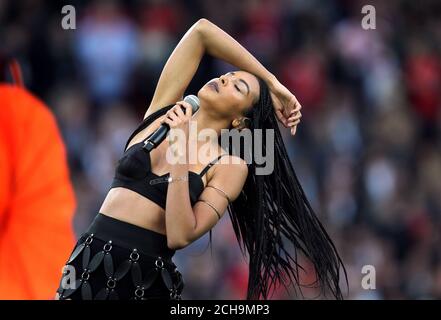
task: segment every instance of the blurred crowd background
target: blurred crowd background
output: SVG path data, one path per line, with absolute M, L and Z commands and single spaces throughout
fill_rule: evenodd
M 349 273 L 349 299 L 441 299 L 441 93 L 441 1 L 432 1 L 252 0 L 193 0 L 189 1 L 143 0 L 59 1 L 21 0 L 17 1 L 0 1 L 0 53 L 17 58 L 22 67 L 26 87 L 45 102 L 54 113 L 66 143 L 71 177 L 78 203 L 73 223 L 77 236 L 86 229 L 100 207 L 109 188 L 117 161 L 121 155 L 127 138 L 142 120 L 164 63 L 179 40 L 192 24 L 202 17 L 209 19 L 234 37 L 253 54 L 295 94 L 303 106 L 303 117 L 295 137 L 290 136 L 288 129 L 281 128 L 293 165 L 314 208 L 335 242 Z M 245 297 L 248 271 L 246 262 L 241 254 L 227 213 L 213 230 L 213 251 L 211 256 L 207 235 L 175 255 L 174 259 L 184 277 L 183 299 L 241 299 Z M 207 81 L 233 68 L 206 55 L 187 92 L 194 93 Z M 61 7 L 67 3 L 76 8 L 76 30 L 63 30 Z M 376 30 L 363 30 L 361 8 L 368 3 L 376 8 Z M 376 290 L 364 290 L 361 285 L 364 265 L 373 265 L 376 271 Z M 295 298 L 281 289 L 272 299 Z

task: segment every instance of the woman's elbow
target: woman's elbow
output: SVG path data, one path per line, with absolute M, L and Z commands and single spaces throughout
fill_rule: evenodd
M 196 22 L 194 26 L 195 26 L 195 30 L 197 31 L 202 35 L 205 30 L 209 27 L 211 23 L 208 19 L 204 18 L 201 18 Z
M 175 250 L 182 249 L 189 245 L 191 242 L 185 240 L 175 239 L 175 240 L 167 238 L 167 245 L 169 249 Z
M 196 23 L 196 25 L 204 27 L 205 26 L 211 23 L 208 19 L 204 18 L 200 18 Z

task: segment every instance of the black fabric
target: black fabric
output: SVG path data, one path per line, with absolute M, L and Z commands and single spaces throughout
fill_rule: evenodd
M 135 136 L 137 134 L 144 129 L 158 118 L 163 115 L 170 109 L 175 105 L 171 104 L 159 109 L 148 116 L 147 116 L 135 130 L 128 139 L 124 148 L 124 152 L 126 149 L 130 142 Z
M 128 300 L 133 299 L 137 300 L 156 299 L 177 300 L 181 299 L 181 295 L 184 285 L 183 279 L 172 259 L 175 251 L 168 248 L 166 236 L 151 230 L 145 229 L 98 213 L 88 230 L 81 236 L 66 263 L 69 268 L 65 268 L 66 272 L 60 281 L 60 285 L 57 291 L 60 295 L 60 299 L 85 300 L 101 300 L 112 299 Z M 74 276 L 76 280 L 72 283 L 66 280 L 72 275 L 72 266 L 75 271 Z
M 146 151 L 142 148 L 144 142 L 148 137 L 142 141 L 134 144 L 127 149 L 127 147 L 135 135 L 144 129 L 159 117 L 167 112 L 174 105 L 169 105 L 162 108 L 145 118 L 135 131 L 131 135 L 128 140 L 123 155 L 118 161 L 112 183 L 110 188 L 123 187 L 134 191 L 149 199 L 157 204 L 165 210 L 168 185 L 167 180 L 169 173 L 159 176 L 153 173 L 151 169 L 151 160 L 150 153 Z M 207 165 L 200 173 L 189 171 L 189 190 L 190 202 L 192 206 L 196 203 L 204 188 L 202 177 L 214 163 L 227 154 L 222 154 Z M 160 183 L 150 184 L 156 180 L 162 180 Z

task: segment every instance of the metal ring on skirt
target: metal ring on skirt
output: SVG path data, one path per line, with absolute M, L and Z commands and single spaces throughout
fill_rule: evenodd
M 85 233 L 78 241 L 64 268 L 63 276 L 58 291 L 60 300 L 69 299 L 73 297 L 85 300 L 100 300 L 133 299 L 137 300 L 158 299 L 181 300 L 181 295 L 184 285 L 183 277 L 171 259 L 158 255 L 149 255 L 136 248 L 129 249 L 124 246 L 117 246 L 112 240 L 100 239 L 97 235 Z M 165 291 L 158 296 L 152 295 L 149 291 L 160 278 L 167 291 L 167 297 Z M 120 296 L 117 291 L 122 281 L 124 281 L 124 287 L 131 287 L 126 296 Z M 97 288 L 92 285 L 95 276 L 100 277 L 93 285 L 102 287 Z M 119 250 L 117 258 L 115 250 Z

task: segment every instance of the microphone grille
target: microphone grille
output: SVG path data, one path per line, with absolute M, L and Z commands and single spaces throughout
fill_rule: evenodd
M 195 113 L 199 108 L 200 102 L 198 97 L 194 95 L 187 95 L 184 99 L 185 102 L 189 103 L 192 107 L 192 113 Z

